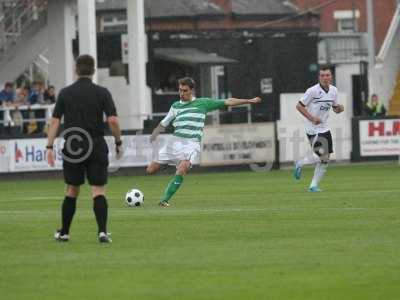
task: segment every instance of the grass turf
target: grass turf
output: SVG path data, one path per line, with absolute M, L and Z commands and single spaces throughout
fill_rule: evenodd
M 357 166 L 331 167 L 322 185 L 324 193 L 312 194 L 305 192 L 312 174 L 312 169 L 305 169 L 302 182 L 294 182 L 289 171 L 275 171 L 267 173 L 247 172 L 189 175 L 168 210 L 159 208 L 157 202 L 170 176 L 112 178 L 108 187 L 110 214 L 110 229 L 113 239 L 112 245 L 98 245 L 96 237 L 96 228 L 87 186 L 83 189 L 71 231 L 71 242 L 59 243 L 52 240 L 53 231 L 59 224 L 59 210 L 63 187 L 63 182 L 50 180 L 0 182 L 0 299 L 266 299 L 400 299 L 400 204 L 399 167 L 386 165 L 382 166 Z M 126 208 L 123 203 L 123 194 L 132 187 L 140 188 L 145 193 L 145 206 L 141 208 Z

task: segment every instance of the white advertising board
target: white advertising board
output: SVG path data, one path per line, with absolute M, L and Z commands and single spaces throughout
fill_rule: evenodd
M 202 143 L 201 162 L 201 166 L 231 165 L 255 163 L 256 162 L 271 162 L 275 161 L 275 150 L 274 127 L 274 123 L 258 123 L 254 124 L 238 124 L 215 126 L 205 126 Z
M 400 119 L 380 119 L 376 120 L 359 120 L 360 156 L 396 156 L 400 155 Z

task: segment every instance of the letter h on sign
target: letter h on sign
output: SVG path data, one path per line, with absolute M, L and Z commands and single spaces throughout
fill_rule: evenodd
M 375 136 L 375 132 L 378 132 L 379 136 L 384 136 L 385 134 L 385 123 L 380 121 L 378 125 L 375 125 L 376 122 L 370 122 L 369 125 L 368 135 L 371 137 L 371 136 Z

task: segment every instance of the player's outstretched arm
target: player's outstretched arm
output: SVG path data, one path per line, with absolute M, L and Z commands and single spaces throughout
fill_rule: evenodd
M 156 140 L 159 134 L 165 132 L 165 127 L 161 125 L 161 122 L 153 131 L 150 137 L 150 141 L 153 142 Z
M 333 106 L 333 111 L 337 114 L 338 114 L 344 111 L 344 106 L 340 104 L 336 106 Z
M 249 99 L 244 99 L 230 98 L 226 100 L 225 101 L 225 105 L 228 106 L 237 106 L 247 104 L 256 104 L 261 102 L 261 98 L 260 97 L 257 97 Z

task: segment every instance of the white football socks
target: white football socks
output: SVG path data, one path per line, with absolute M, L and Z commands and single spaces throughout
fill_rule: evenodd
M 326 163 L 317 163 L 316 167 L 315 168 L 314 175 L 312 181 L 310 185 L 310 188 L 314 187 L 318 187 L 319 184 L 321 180 L 325 174 L 327 170 L 328 164 Z
M 313 152 L 303 158 L 297 161 L 297 166 L 302 167 L 305 165 L 315 164 L 320 162 L 320 158 Z

